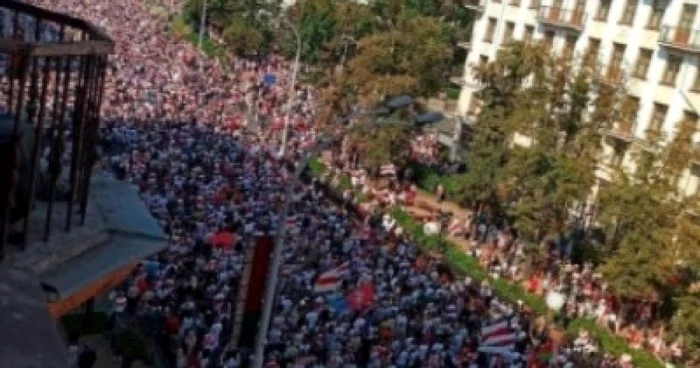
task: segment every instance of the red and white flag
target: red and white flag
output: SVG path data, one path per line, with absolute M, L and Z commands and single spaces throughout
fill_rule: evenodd
M 394 165 L 392 164 L 384 164 L 386 165 L 381 165 L 380 170 L 380 175 L 385 176 L 392 176 L 396 175 L 396 169 Z
M 318 293 L 330 292 L 335 291 L 342 285 L 342 278 L 349 274 L 350 268 L 349 262 L 345 262 L 339 266 L 323 273 L 317 278 L 314 284 L 314 291 Z
M 495 346 L 513 349 L 516 341 L 516 333 L 510 326 L 509 322 L 505 320 L 483 326 L 481 330 L 482 346 Z
M 286 227 L 288 228 L 292 228 L 296 227 L 297 223 L 297 221 L 296 216 L 288 216 L 286 220 Z

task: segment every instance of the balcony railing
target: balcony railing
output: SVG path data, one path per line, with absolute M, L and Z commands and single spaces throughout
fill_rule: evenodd
M 483 12 L 485 9 L 486 4 L 487 0 L 466 0 L 464 4 L 464 7 L 479 12 Z
M 92 168 L 97 160 L 96 144 L 98 139 L 99 115 L 108 54 L 113 51 L 114 44 L 105 33 L 83 20 L 52 12 L 13 0 L 3 0 L 0 4 L 0 76 L 0 149 L 0 259 L 4 256 L 8 242 L 23 248 L 28 243 L 48 240 L 52 227 L 67 231 L 84 223 Z M 53 205 L 62 201 L 61 207 Z
M 568 10 L 557 7 L 543 6 L 539 8 L 538 17 L 538 21 L 544 24 L 576 31 L 582 31 L 588 16 L 585 12 L 576 10 Z
M 605 133 L 610 137 L 622 142 L 629 143 L 635 140 L 635 136 L 636 124 L 631 122 L 617 122 Z
M 700 53 L 700 30 L 695 30 L 686 28 L 667 26 L 663 26 L 659 38 L 659 44 L 668 47 L 687 52 Z
M 463 49 L 468 50 L 471 48 L 471 43 L 469 42 L 459 42 L 458 41 L 457 46 Z

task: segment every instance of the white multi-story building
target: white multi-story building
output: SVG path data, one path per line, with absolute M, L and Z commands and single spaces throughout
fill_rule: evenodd
M 468 6 L 476 16 L 471 42 L 460 45 L 469 49 L 463 76 L 452 81 L 462 86 L 457 113 L 468 124 L 478 112 L 479 104 L 475 94 L 480 87 L 473 77 L 473 65 L 494 60 L 501 45 L 513 40 L 541 39 L 550 42 L 555 52 L 579 54 L 590 53 L 596 56 L 607 78 L 622 81 L 630 97 L 638 106 L 636 121 L 619 124 L 606 137 L 606 166 L 633 165 L 627 146 L 644 139 L 647 130 L 661 131 L 671 136 L 681 118 L 697 120 L 700 107 L 700 17 L 697 16 L 700 0 L 467 0 Z M 700 182 L 700 169 L 689 168 L 680 189 L 688 194 L 696 193 Z M 599 176 L 602 181 L 609 180 L 609 173 L 602 167 Z M 463 126 L 457 126 L 456 137 Z

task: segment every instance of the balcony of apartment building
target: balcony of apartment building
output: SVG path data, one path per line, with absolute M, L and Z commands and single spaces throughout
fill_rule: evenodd
M 487 5 L 487 0 L 465 0 L 463 4 L 463 6 L 467 8 L 468 9 L 475 11 L 479 13 L 483 13 L 485 11 L 486 3 Z
M 635 136 L 636 126 L 635 122 L 625 121 L 615 123 L 608 129 L 603 133 L 608 137 L 610 141 L 614 141 L 616 145 L 619 144 L 629 144 L 635 142 Z
M 54 320 L 91 300 L 97 294 L 121 282 L 141 258 L 167 246 L 162 231 L 129 183 L 121 182 L 93 169 L 98 164 L 100 111 L 108 55 L 114 51 L 114 43 L 104 32 L 83 20 L 52 12 L 14 0 L 3 0 L 0 4 L 0 86 L 0 98 L 0 302 L 4 306 L 0 322 L 0 355 L 3 361 L 13 367 L 68 367 L 67 353 Z
M 471 42 L 467 41 L 460 41 L 462 42 L 457 42 L 457 46 L 465 50 L 467 50 L 471 49 Z
M 581 10 L 571 10 L 559 7 L 545 6 L 540 6 L 537 16 L 538 22 L 548 26 L 562 28 L 571 31 L 582 32 L 587 19 L 587 14 Z
M 659 35 L 658 43 L 662 46 L 679 51 L 692 53 L 696 54 L 700 53 L 700 30 L 687 27 L 669 26 L 663 26 Z

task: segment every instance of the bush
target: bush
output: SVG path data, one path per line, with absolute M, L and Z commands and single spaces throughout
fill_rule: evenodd
M 442 183 L 448 197 L 452 197 L 456 193 L 457 187 L 457 180 L 456 176 L 450 175 L 444 175 L 424 164 L 415 163 L 410 166 L 414 175 L 414 179 L 418 187 L 427 192 L 434 193 L 439 183 Z

